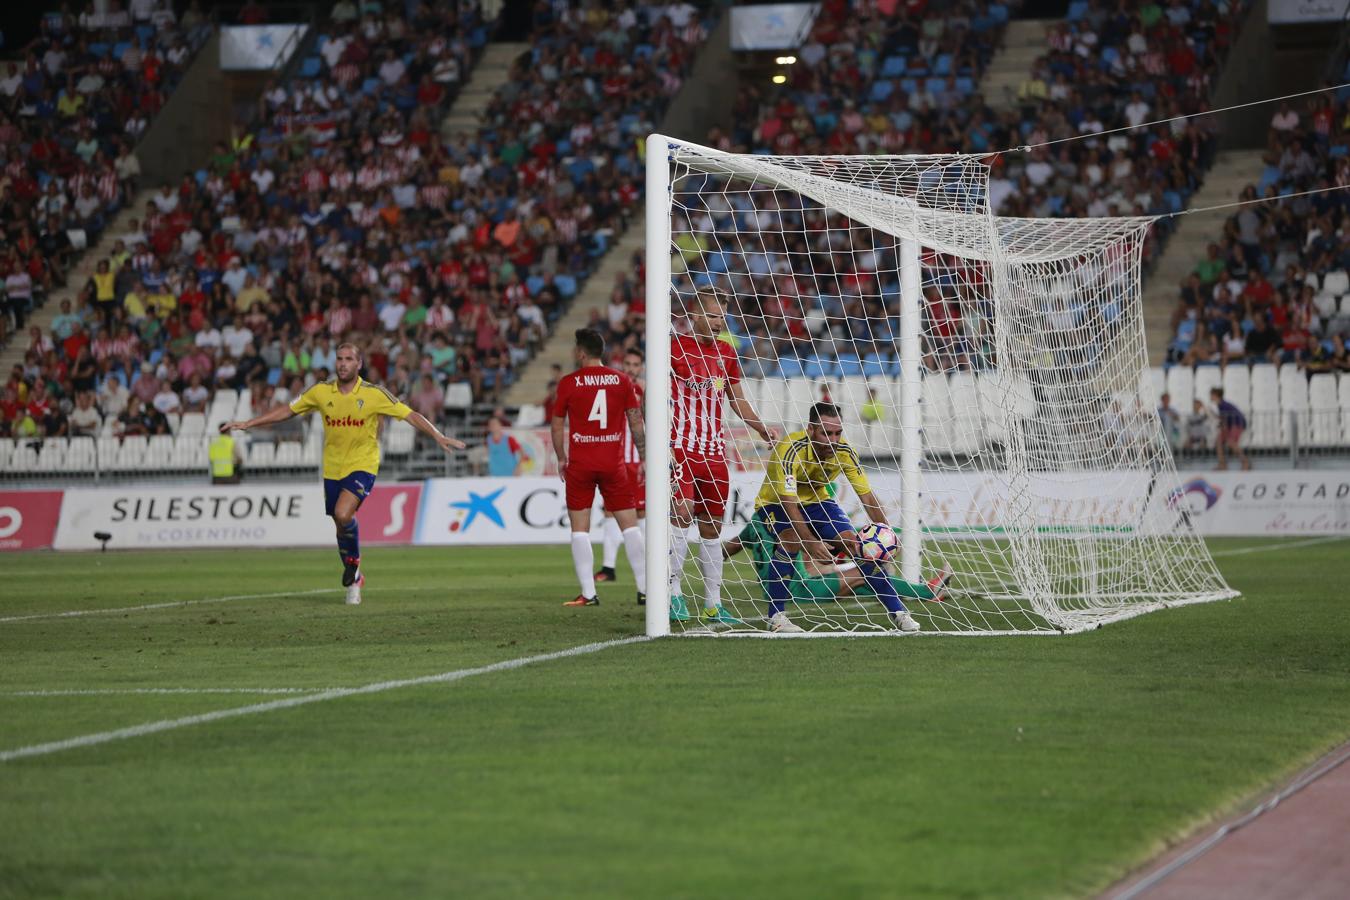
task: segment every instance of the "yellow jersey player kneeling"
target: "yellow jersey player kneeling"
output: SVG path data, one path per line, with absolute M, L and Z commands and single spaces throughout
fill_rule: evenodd
M 336 350 L 335 377 L 311 387 L 287 405 L 246 421 L 226 422 L 219 427 L 222 432 L 269 426 L 312 411 L 322 413 L 325 440 L 323 466 L 326 512 L 335 522 L 339 554 L 343 564 L 342 584 L 346 589 L 346 604 L 359 605 L 365 578 L 360 569 L 359 527 L 354 516 L 373 488 L 381 459 L 378 440 L 381 415 L 407 421 L 446 451 L 465 448 L 465 443 L 441 433 L 431 422 L 378 385 L 362 380 L 359 374 L 363 362 L 360 350 L 352 343 L 342 343 Z

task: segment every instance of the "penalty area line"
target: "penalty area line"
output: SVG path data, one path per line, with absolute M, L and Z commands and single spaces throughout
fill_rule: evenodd
M 57 687 L 52 690 L 6 691 L 1 696 L 125 696 L 133 694 L 321 694 L 325 691 L 340 691 L 344 688 L 327 688 L 71 688 L 67 691 Z
M 650 637 L 642 635 L 577 646 L 558 651 L 513 659 L 481 666 L 413 678 L 379 682 L 352 688 L 341 688 L 177 718 L 156 721 L 114 730 L 88 734 L 57 741 L 0 751 L 0 763 L 138 737 L 221 720 L 264 713 L 353 696 L 373 694 L 407 687 L 451 683 L 475 676 L 516 669 L 532 665 L 594 653 L 615 647 L 650 641 Z
M 303 591 L 288 591 L 268 593 L 233 595 L 141 605 L 128 607 L 66 611 L 53 613 L 42 613 L 5 617 L 0 617 L 0 624 L 28 621 L 126 613 L 244 600 L 268 599 L 342 592 L 345 588 L 322 588 Z

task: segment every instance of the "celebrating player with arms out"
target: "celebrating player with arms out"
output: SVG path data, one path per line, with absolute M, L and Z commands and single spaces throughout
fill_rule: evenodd
M 605 519 L 602 543 L 602 568 L 595 575 L 596 582 L 614 581 L 616 577 L 615 568 L 619 546 L 623 543 L 622 533 L 612 511 L 606 508 L 604 512 Z M 623 461 L 633 482 L 636 513 L 639 520 L 645 520 L 645 474 L 642 464 L 641 452 L 635 442 L 631 431 L 626 431 L 624 440 Z M 638 408 L 642 408 L 645 389 L 645 358 L 641 349 L 633 348 L 626 351 L 623 358 L 623 370 L 633 384 Z
M 645 603 L 645 544 L 635 513 L 634 481 L 623 461 L 624 441 L 629 431 L 640 458 L 645 458 L 644 425 L 632 383 L 626 375 L 600 364 L 604 353 L 604 338 L 594 329 L 578 329 L 576 333 L 575 356 L 578 368 L 558 382 L 551 425 L 552 441 L 566 488 L 566 501 L 571 530 L 571 550 L 581 593 L 565 606 L 599 606 L 595 585 L 590 528 L 591 509 L 597 488 L 621 528 L 626 553 L 637 583 L 637 603 Z
M 756 504 L 756 512 L 751 524 L 736 541 L 728 542 L 726 553 L 733 556 L 742 543 L 756 542 L 762 547 L 776 539 L 777 547 L 764 561 L 756 554 L 762 587 L 769 601 L 769 626 L 777 633 L 800 633 L 804 630 L 790 621 L 784 609 L 793 598 L 793 582 L 803 578 L 792 560 L 798 552 L 805 554 L 808 570 L 825 571 L 833 568 L 833 553 L 827 544 L 836 543 L 856 562 L 859 578 L 836 585 L 836 590 L 864 583 L 884 605 L 896 630 L 915 633 L 920 627 L 902 603 L 900 594 L 934 600 L 948 578 L 945 571 L 927 585 L 912 586 L 891 579 L 882 563 L 862 558 L 855 529 L 836 500 L 831 497 L 830 488 L 841 474 L 848 479 L 872 522 L 885 524 L 884 512 L 860 466 L 858 456 L 845 440 L 838 408 L 822 401 L 811 408 L 807 428 L 787 435 L 774 448 Z
M 776 430 L 765 426 L 744 396 L 738 359 L 732 346 L 718 339 L 725 326 L 725 313 L 721 300 L 710 292 L 699 292 L 688 311 L 693 334 L 672 336 L 670 356 L 672 405 L 672 548 L 670 594 L 671 620 L 686 620 L 690 617 L 681 590 L 681 575 L 688 549 L 687 529 L 696 520 L 702 541 L 697 553 L 705 587 L 703 618 L 709 623 L 738 624 L 721 606 L 723 556 L 719 539 L 729 491 L 729 479 L 723 421 L 724 401 L 729 398 L 733 411 L 768 443 L 777 439 Z
M 365 579 L 360 570 L 359 528 L 354 515 L 373 488 L 380 461 L 379 436 L 380 416 L 404 419 L 447 451 L 465 448 L 465 443 L 442 434 L 436 426 L 378 385 L 362 380 L 359 375 L 363 360 L 355 344 L 339 344 L 335 357 L 336 377 L 311 387 L 289 404 L 249 420 L 223 423 L 220 432 L 273 425 L 308 412 L 322 412 L 324 427 L 324 466 L 325 508 L 336 524 L 338 550 L 344 566 L 342 579 L 348 604 L 359 604 Z

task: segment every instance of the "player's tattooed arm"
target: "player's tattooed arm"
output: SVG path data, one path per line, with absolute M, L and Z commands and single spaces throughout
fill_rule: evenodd
M 627 420 L 632 437 L 640 458 L 645 462 L 645 428 L 640 409 L 634 408 L 626 411 Z

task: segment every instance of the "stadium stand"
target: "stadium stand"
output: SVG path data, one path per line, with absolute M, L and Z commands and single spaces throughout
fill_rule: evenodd
M 69 410 L 82 390 L 95 389 L 103 440 L 124 437 L 119 420 L 153 415 L 119 402 L 113 381 L 159 411 L 166 422 L 143 430 L 177 432 L 182 452 L 150 454 L 150 461 L 200 465 L 201 431 L 183 428 L 184 409 L 204 414 L 204 427 L 279 403 L 331 371 L 333 348 L 344 339 L 364 345 L 369 376 L 410 397 L 430 379 L 442 396 L 441 409 L 464 410 L 493 399 L 538 345 L 639 199 L 641 142 L 686 72 L 707 29 L 693 6 L 536 10 L 530 51 L 493 99 L 477 132 L 441 140 L 438 124 L 489 35 L 475 5 L 439 3 L 406 20 L 395 12 L 328 24 L 291 81 L 266 87 L 253 140 L 218 150 L 201 170 L 158 192 L 110 262 L 114 294 L 100 305 L 95 284 L 35 342 L 17 381 L 46 381 Z M 97 448 L 98 465 L 131 463 L 140 447 L 124 443 Z M 6 419 L 5 432 L 31 436 L 59 432 L 55 423 Z M 305 464 L 317 458 L 317 435 L 300 433 Z M 411 448 L 411 433 L 390 429 L 391 449 Z M 250 464 L 294 459 L 290 451 L 265 459 L 250 452 Z

